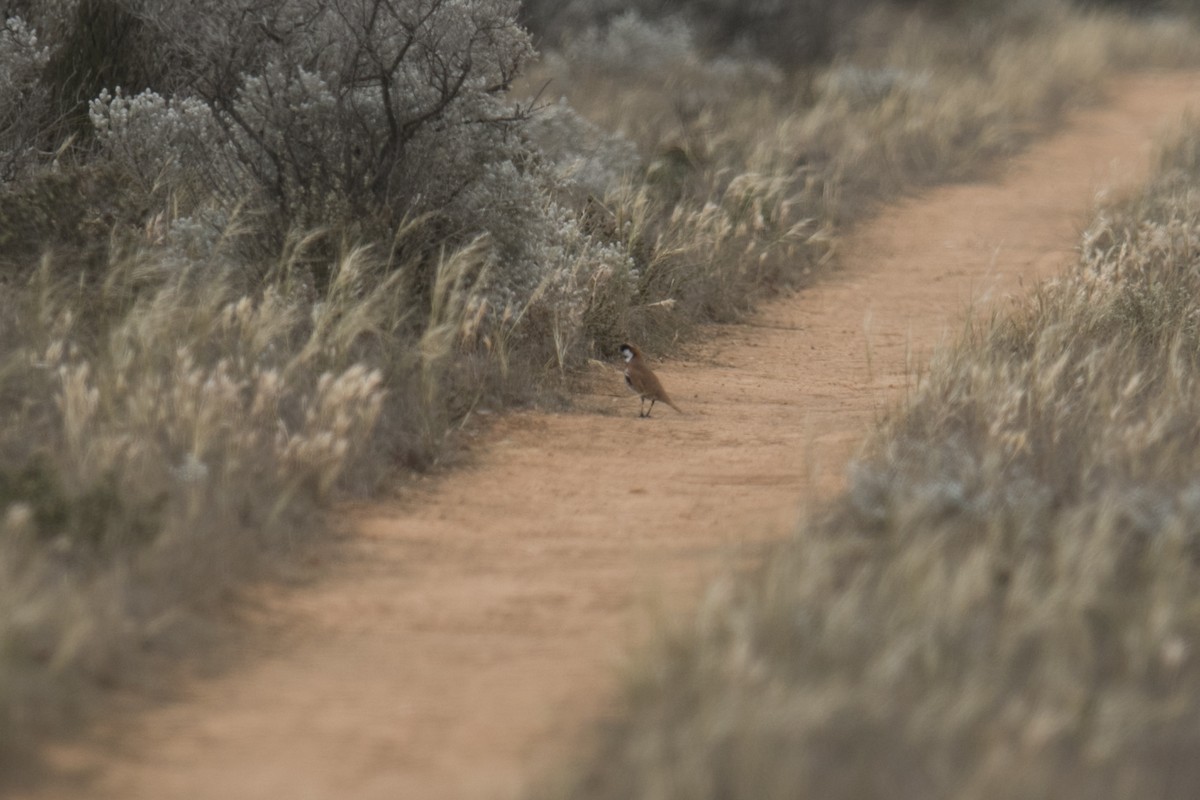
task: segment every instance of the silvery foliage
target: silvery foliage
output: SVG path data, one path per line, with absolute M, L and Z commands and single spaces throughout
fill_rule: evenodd
M 571 212 L 551 200 L 549 190 L 558 177 L 555 158 L 544 158 L 524 129 L 528 113 L 508 103 L 504 92 L 532 51 L 528 35 L 513 22 L 514 1 L 502 0 L 200 0 L 182 5 L 170 0 L 141 0 L 136 10 L 174 50 L 164 56 L 180 67 L 174 94 L 105 92 L 92 105 L 92 121 L 106 152 L 154 191 L 202 185 L 222 215 L 253 202 L 274 212 L 280 224 L 299 228 L 353 222 L 383 233 L 403 218 L 430 212 L 451 245 L 486 233 L 495 246 L 488 306 L 498 309 L 528 303 L 531 297 L 574 297 L 587 269 L 575 268 L 594 261 L 597 269 L 621 270 L 623 256 L 586 236 Z M 184 203 L 190 224 L 212 212 Z
M 557 323 L 578 327 L 590 294 L 604 285 L 629 281 L 637 273 L 633 260 L 620 246 L 586 234 L 579 224 L 579 213 L 594 201 L 602 201 L 642 167 L 642 160 L 634 144 L 622 136 L 605 131 L 584 118 L 563 100 L 536 110 L 525 126 L 525 132 L 539 153 L 539 165 L 554 188 L 552 200 L 546 200 L 540 212 L 541 222 L 527 227 L 537 231 L 531 253 L 561 266 L 547 276 L 540 297 L 544 307 L 553 309 Z
M 546 172 L 518 169 L 511 161 L 487 167 L 483 178 L 464 193 L 463 204 L 469 214 L 489 217 L 489 233 L 495 246 L 495 259 L 487 291 L 487 301 L 493 309 L 518 311 L 533 300 L 539 308 L 554 308 L 576 322 L 586 302 L 590 285 L 595 281 L 630 274 L 632 261 L 619 246 L 596 239 L 582 229 L 577 212 L 553 199 L 545 189 Z
M 606 26 L 589 28 L 580 36 L 569 43 L 563 52 L 571 63 L 608 72 L 624 72 L 638 74 L 661 74 L 666 69 L 698 60 L 693 33 L 689 25 L 681 18 L 669 18 L 658 21 L 648 21 L 632 10 L 611 19 Z
M 386 223 L 415 212 L 443 211 L 481 176 L 482 167 L 512 157 L 511 130 L 523 116 L 504 101 L 503 91 L 532 51 L 527 35 L 512 21 L 513 3 L 506 0 L 198 0 L 184 5 L 169 0 L 141 0 L 135 10 L 171 50 L 163 56 L 178 66 L 177 91 L 161 100 L 147 96 L 140 103 L 160 105 L 159 116 L 181 115 L 199 120 L 203 113 L 186 104 L 204 103 L 220 135 L 215 141 L 205 133 L 187 144 L 214 148 L 203 175 L 218 198 L 231 205 L 245 201 L 248 192 L 276 210 L 285 224 L 310 225 L 353 217 L 379 217 Z M 114 109 L 110 101 L 94 108 L 99 130 Z M 156 161 L 185 163 L 188 157 L 171 155 Z M 116 151 L 119 134 L 108 134 L 108 144 Z
M 635 145 L 623 136 L 607 132 L 581 116 L 564 100 L 537 109 L 525 126 L 526 133 L 539 151 L 542 159 L 552 172 L 556 188 L 578 205 L 592 198 L 601 199 L 641 167 L 642 161 Z
M 44 89 L 38 82 L 39 75 L 49 59 L 49 49 L 40 43 L 36 31 L 22 18 L 14 16 L 6 18 L 0 27 L 0 182 L 16 177 L 23 164 L 29 161 L 26 157 L 35 144 L 38 135 L 37 120 L 41 118 L 43 105 L 47 100 Z
M 489 303 L 517 308 L 536 296 L 538 309 L 552 309 L 558 319 L 578 326 L 589 293 L 597 283 L 623 279 L 634 272 L 633 261 L 620 246 L 589 235 L 580 225 L 580 213 L 590 200 L 602 200 L 642 164 L 636 147 L 624 137 L 608 133 L 583 118 L 564 102 L 535 109 L 521 130 L 536 157 L 521 169 L 511 159 L 488 167 L 462 199 L 472 216 L 493 218 L 489 231 L 505 264 L 505 281 L 494 284 Z
M 225 141 L 224 133 L 210 105 L 197 97 L 166 98 L 150 89 L 130 98 L 118 87 L 113 94 L 105 89 L 90 105 L 90 118 L 97 136 L 111 159 L 121 165 L 130 177 L 138 181 L 147 192 L 154 192 L 158 187 L 169 186 L 175 191 L 193 181 L 198 173 L 208 170 L 217 175 L 227 174 L 235 169 L 234 151 Z
M 560 52 L 548 54 L 547 61 L 553 72 L 567 80 L 599 75 L 630 80 L 667 80 L 681 89 L 706 93 L 725 93 L 747 83 L 758 85 L 779 85 L 783 79 L 781 71 L 766 61 L 749 57 L 706 57 L 697 43 L 695 32 L 690 24 L 682 17 L 671 17 L 660 20 L 647 20 L 631 10 L 614 17 L 604 25 L 591 27 L 564 45 Z
M 146 241 L 159 247 L 159 267 L 173 268 L 208 261 L 221 239 L 233 209 L 203 202 L 215 180 L 226 180 L 225 191 L 233 192 L 244 183 L 234 151 L 209 104 L 196 97 L 165 98 L 150 89 L 130 98 L 118 88 L 114 94 L 104 90 L 90 105 L 90 119 L 107 158 L 115 164 L 148 195 L 157 197 L 175 210 L 169 219 L 161 214 L 146 224 Z

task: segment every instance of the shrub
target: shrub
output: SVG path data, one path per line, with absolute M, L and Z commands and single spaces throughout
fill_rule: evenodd
M 190 142 L 207 160 L 200 176 L 227 209 L 244 201 L 247 192 L 275 210 L 284 226 L 306 227 L 361 219 L 369 231 L 387 230 L 405 217 L 432 211 L 449 217 L 449 224 L 479 232 L 479 220 L 455 217 L 455 201 L 482 179 L 490 166 L 527 157 L 514 144 L 514 129 L 526 114 L 504 101 L 503 93 L 532 52 L 526 35 L 513 20 L 514 3 L 503 0 L 469 4 L 452 0 L 415 0 L 401 4 L 372 0 L 332 4 L 315 0 L 206 0 L 183 7 L 160 0 L 140 4 L 137 15 L 166 44 L 161 57 L 174 66 L 173 94 L 126 100 L 118 109 L 109 96 L 92 105 L 93 120 L 106 132 L 108 148 L 120 147 L 127 134 L 111 117 L 128 109 L 148 119 L 145 125 L 172 127 L 171 114 L 207 114 L 204 130 L 219 134 Z M 179 141 L 168 132 L 160 161 L 177 158 Z
M 487 313 L 502 314 L 560 294 L 539 289 L 562 283 L 587 251 L 598 256 L 597 268 L 612 258 L 590 243 L 562 202 L 578 206 L 637 160 L 627 147 L 593 129 L 587 135 L 606 149 L 582 157 L 582 142 L 573 143 L 569 160 L 560 138 L 557 153 L 540 152 L 536 143 L 553 139 L 552 126 L 584 130 L 582 121 L 552 110 L 541 122 L 503 96 L 518 69 L 532 53 L 527 35 L 514 24 L 510 2 L 462 3 L 455 0 L 422 0 L 400 4 L 363 0 L 338 5 L 304 0 L 209 0 L 181 12 L 162 3 L 142 3 L 138 17 L 171 47 L 163 53 L 181 87 L 174 94 L 103 92 L 90 106 L 103 155 L 127 172 L 153 202 L 196 225 L 217 231 L 235 217 L 269 208 L 270 220 L 256 218 L 255 227 L 275 231 L 274 243 L 289 229 L 333 228 L 349 239 L 385 243 L 405 220 L 421 218 L 425 240 L 405 236 L 406 259 L 419 249 L 426 265 L 410 275 L 419 294 L 431 295 L 438 248 L 461 246 L 485 234 L 490 245 Z M 547 200 L 547 193 L 570 172 L 576 190 L 555 192 L 559 202 Z
M 0 129 L 0 185 L 17 177 L 34 158 L 30 151 L 38 147 L 41 130 L 36 120 L 47 102 L 45 87 L 40 82 L 40 73 L 49 59 L 49 49 L 39 42 L 36 31 L 21 18 L 15 16 L 0 20 Z

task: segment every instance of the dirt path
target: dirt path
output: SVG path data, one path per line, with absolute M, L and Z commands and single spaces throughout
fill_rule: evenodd
M 60 747 L 50 754 L 64 774 L 32 797 L 106 797 L 126 800 L 327 798 L 444 800 L 513 798 L 526 780 L 568 751 L 566 743 L 611 698 L 617 668 L 657 607 L 683 605 L 697 598 L 700 582 L 736 554 L 788 531 L 808 490 L 834 491 L 848 457 L 879 411 L 903 396 L 907 363 L 924 358 L 975 302 L 994 301 L 1066 265 L 1100 188 L 1144 175 L 1152 135 L 1190 102 L 1200 105 L 1200 76 L 1156 75 L 1123 80 L 1106 107 L 1077 114 L 1063 131 L 1017 159 L 998 181 L 938 189 L 888 211 L 846 242 L 843 273 L 823 285 L 766 307 L 749 324 L 719 329 L 695 360 L 656 365 L 686 416 L 664 409 L 651 420 L 636 419 L 636 401 L 622 394 L 615 368 L 609 381 L 612 394 L 586 398 L 581 412 L 561 415 L 521 414 L 502 419 L 488 435 L 477 463 L 397 506 L 355 509 L 356 526 L 327 577 L 312 587 L 273 593 L 263 604 L 285 623 L 235 670 L 185 687 L 180 700 L 119 721 L 95 737 L 108 743 Z

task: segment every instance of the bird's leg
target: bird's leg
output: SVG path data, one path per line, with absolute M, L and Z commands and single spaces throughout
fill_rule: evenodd
M 639 399 L 640 403 L 639 408 L 639 418 L 644 418 L 646 415 L 644 408 L 645 402 L 645 397 L 640 395 Z
M 645 415 L 647 418 L 651 416 L 651 412 L 656 401 L 656 399 L 652 397 L 650 407 L 647 411 Z

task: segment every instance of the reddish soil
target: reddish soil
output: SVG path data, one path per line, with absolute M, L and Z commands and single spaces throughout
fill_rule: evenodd
M 652 419 L 637 419 L 637 400 L 624 394 L 616 364 L 574 413 L 506 415 L 486 433 L 474 464 L 388 505 L 347 509 L 354 525 L 321 579 L 307 586 L 271 590 L 261 600 L 263 631 L 227 671 L 188 680 L 171 703 L 144 703 L 139 713 L 121 713 L 82 744 L 60 745 L 48 753 L 62 777 L 46 779 L 30 797 L 262 800 L 319 798 L 469 800 L 513 799 L 538 772 L 569 755 L 572 741 L 615 695 L 620 667 L 657 614 L 693 603 L 706 578 L 755 552 L 755 544 L 787 534 L 807 498 L 826 496 L 840 487 L 846 463 L 877 416 L 903 399 L 911 369 L 957 328 L 970 306 L 998 302 L 1068 264 L 1099 191 L 1145 175 L 1154 133 L 1200 99 L 1200 77 L 1160 73 L 1121 80 L 1103 107 L 1076 113 L 1059 133 L 1038 143 L 989 182 L 938 188 L 887 210 L 847 238 L 840 253 L 841 271 L 818 286 L 770 304 L 746 324 L 717 328 L 691 359 L 653 364 L 686 416 L 660 407 Z

